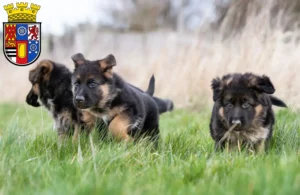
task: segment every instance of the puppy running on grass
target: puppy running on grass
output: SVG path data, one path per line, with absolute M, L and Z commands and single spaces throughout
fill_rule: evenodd
M 29 105 L 36 107 L 43 106 L 50 112 L 55 122 L 55 127 L 57 130 L 60 145 L 66 136 L 74 135 L 73 137 L 73 141 L 76 141 L 79 132 L 84 130 L 85 132 L 90 133 L 94 127 L 99 127 L 100 130 L 101 121 L 97 120 L 97 118 L 88 112 L 82 111 L 76 108 L 73 103 L 73 96 L 72 92 L 71 79 L 72 73 L 64 65 L 48 60 L 42 60 L 36 67 L 30 71 L 29 76 L 29 80 L 32 85 L 32 87 L 27 96 L 26 101 Z
M 273 128 L 275 121 L 274 113 L 272 107 L 274 105 L 282 107 L 286 107 L 285 103 L 279 99 L 271 95 L 276 91 L 268 76 L 259 76 L 251 73 L 239 74 L 235 73 L 226 75 L 221 78 L 217 78 L 213 79 L 212 84 L 214 105 L 210 123 L 210 133 L 215 142 L 215 147 L 222 150 L 228 143 L 228 147 L 231 148 L 235 146 L 239 147 L 248 146 L 252 149 L 259 151 L 265 148 L 265 144 L 269 142 L 272 136 Z
M 113 67 L 117 65 L 115 57 L 113 55 L 109 55 L 103 59 L 91 61 L 86 59 L 81 52 L 72 56 L 72 59 L 75 64 L 75 69 L 72 78 L 74 98 L 74 103 L 77 108 L 85 110 L 102 119 L 107 124 L 109 132 L 114 138 L 128 142 L 136 138 L 148 136 L 156 145 L 159 137 L 159 108 L 152 96 L 154 91 L 152 90 L 145 92 L 129 84 L 118 75 L 113 72 Z

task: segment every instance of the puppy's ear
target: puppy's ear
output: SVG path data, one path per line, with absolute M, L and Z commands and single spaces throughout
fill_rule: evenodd
M 220 78 L 216 78 L 212 80 L 211 89 L 212 87 L 213 93 L 213 100 L 214 102 L 218 100 L 221 96 L 223 88 L 222 85 L 222 80 Z
M 75 65 L 75 69 L 76 68 L 80 65 L 83 65 L 84 64 L 86 60 L 83 54 L 81 53 L 76 53 L 78 54 L 73 54 L 75 55 L 71 56 L 71 58 L 73 61 Z
M 33 83 L 37 83 L 43 81 L 49 81 L 51 72 L 52 72 L 53 68 L 53 62 L 52 62 L 48 60 L 43 60 L 38 64 L 36 68 L 35 68 L 29 72 L 29 81 Z
M 115 57 L 111 54 L 108 55 L 108 56 L 103 59 L 98 61 L 100 66 L 100 68 L 102 72 L 107 79 L 109 79 L 113 77 L 113 73 L 112 69 L 117 63 Z
M 275 89 L 270 79 L 265 75 L 261 76 L 255 76 L 250 82 L 250 83 L 255 90 L 261 93 L 273 94 L 275 91 Z

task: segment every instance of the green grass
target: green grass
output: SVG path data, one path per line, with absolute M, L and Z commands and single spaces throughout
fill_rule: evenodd
M 210 114 L 209 110 L 196 112 L 185 110 L 180 110 L 162 115 L 160 123 L 162 137 L 159 150 L 155 151 L 143 143 L 135 145 L 98 140 L 96 135 L 92 136 L 95 149 L 95 155 L 93 155 L 89 139 L 81 136 L 81 154 L 78 150 L 78 145 L 72 145 L 70 139 L 63 148 L 58 149 L 56 132 L 52 128 L 52 121 L 48 113 L 43 109 L 29 107 L 25 105 L 17 105 L 1 104 L 0 109 L 0 194 L 111 194 L 195 194 L 267 194 L 271 195 L 278 194 L 300 194 L 300 113 L 291 112 L 287 110 L 280 110 L 277 114 L 277 120 L 274 137 L 268 154 L 249 154 L 236 152 L 228 153 L 213 153 L 213 142 L 210 136 L 208 127 Z

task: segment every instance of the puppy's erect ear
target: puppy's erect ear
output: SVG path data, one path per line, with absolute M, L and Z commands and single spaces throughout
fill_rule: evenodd
M 84 64 L 86 59 L 85 58 L 83 54 L 81 53 L 76 53 L 78 54 L 74 54 L 71 58 L 73 61 L 75 65 L 75 69 L 76 68 L 80 65 L 83 65 Z
M 51 72 L 52 72 L 53 68 L 53 62 L 52 62 L 48 60 L 43 60 L 38 64 L 36 68 L 32 69 L 29 73 L 29 81 L 33 83 L 35 83 L 43 81 L 49 81 Z
M 111 54 L 108 55 L 108 56 L 103 59 L 98 61 L 100 66 L 100 68 L 103 73 L 105 77 L 109 79 L 112 78 L 113 74 L 113 73 L 112 69 L 114 65 L 115 67 L 117 63 L 115 57 Z
M 249 82 L 249 83 L 254 89 L 255 90 L 261 93 L 273 94 L 275 91 L 275 89 L 272 83 L 269 78 L 265 75 L 261 76 L 253 76 Z
M 220 78 L 216 78 L 212 80 L 212 84 L 211 85 L 213 92 L 213 101 L 215 101 L 220 98 L 222 91 L 222 82 Z

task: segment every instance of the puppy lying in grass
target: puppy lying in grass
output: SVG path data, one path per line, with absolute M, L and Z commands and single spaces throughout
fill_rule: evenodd
M 84 110 L 102 119 L 108 125 L 108 130 L 113 137 L 127 142 L 142 137 L 148 137 L 157 144 L 159 136 L 159 107 L 152 96 L 154 92 L 154 88 L 149 90 L 145 92 L 129 84 L 118 75 L 113 72 L 113 67 L 117 65 L 115 57 L 113 55 L 109 55 L 105 58 L 100 60 L 87 60 L 80 52 L 71 57 L 75 64 L 75 69 L 72 78 L 74 98 L 74 103 L 77 108 Z M 169 103 L 158 98 L 163 105 Z M 171 110 L 173 106 L 169 106 L 168 109 Z M 151 80 L 149 85 L 151 87 Z
M 265 148 L 265 144 L 268 144 L 272 136 L 273 128 L 275 121 L 274 113 L 272 107 L 274 105 L 282 107 L 286 107 L 285 103 L 279 99 L 271 95 L 276 91 L 270 79 L 266 76 L 260 76 L 250 73 L 240 74 L 236 73 L 226 75 L 221 78 L 215 78 L 212 82 L 213 96 L 214 104 L 210 124 L 210 133 L 215 142 L 215 147 L 219 149 L 223 149 L 227 143 L 230 148 L 248 146 L 252 149 L 259 151 Z

